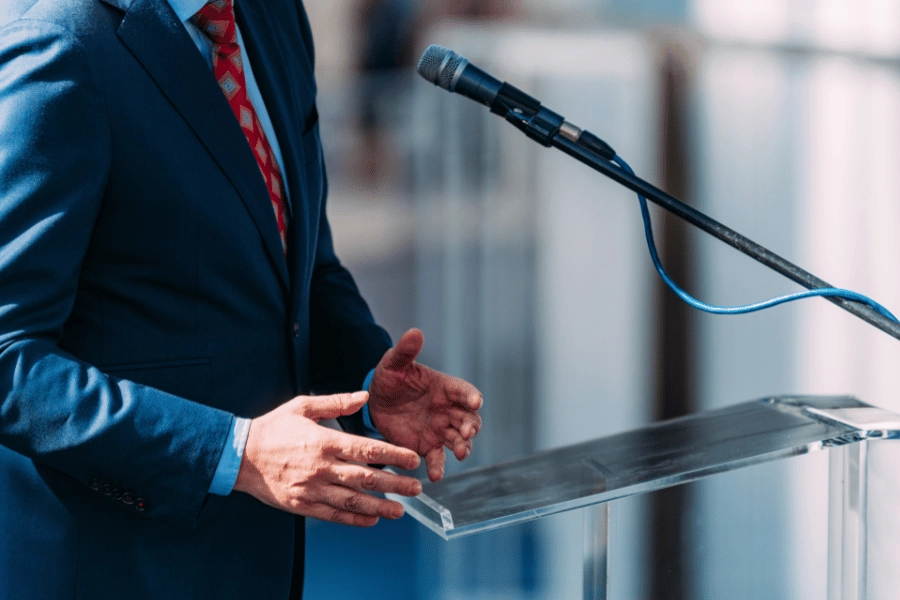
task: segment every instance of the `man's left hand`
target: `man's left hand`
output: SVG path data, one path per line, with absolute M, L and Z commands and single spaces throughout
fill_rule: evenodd
M 443 476 L 445 463 L 444 447 L 451 449 L 458 460 L 466 459 L 471 453 L 473 439 L 481 428 L 482 422 L 478 412 L 482 404 L 482 394 L 470 383 L 418 364 L 415 360 L 422 348 L 424 341 L 423 332 L 412 328 L 386 353 L 377 366 L 369 390 L 369 412 L 374 425 L 387 441 L 410 449 L 425 457 L 429 478 L 435 482 Z

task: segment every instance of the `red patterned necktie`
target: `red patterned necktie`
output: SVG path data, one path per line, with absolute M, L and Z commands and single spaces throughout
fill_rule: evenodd
M 213 0 L 196 13 L 192 20 L 197 26 L 212 42 L 214 75 L 229 103 L 253 152 L 266 185 L 275 214 L 283 248 L 286 254 L 287 244 L 287 222 L 282 173 L 246 90 L 241 49 L 237 42 L 236 24 L 232 0 Z

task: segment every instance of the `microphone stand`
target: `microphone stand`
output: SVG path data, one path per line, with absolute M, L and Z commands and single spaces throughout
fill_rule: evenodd
M 545 146 L 554 147 L 695 226 L 791 280 L 811 290 L 835 287 L 755 242 L 682 202 L 637 176 L 624 171 L 608 159 L 616 155 L 608 145 L 588 132 L 579 130 L 554 113 L 537 104 L 536 111 L 531 106 L 525 107 L 520 103 L 512 102 L 501 92 L 501 101 L 492 106 L 492 111 L 499 113 L 498 106 L 509 108 L 504 117 L 531 138 Z M 865 304 L 838 297 L 824 297 L 829 301 L 900 341 L 900 323 L 893 321 Z

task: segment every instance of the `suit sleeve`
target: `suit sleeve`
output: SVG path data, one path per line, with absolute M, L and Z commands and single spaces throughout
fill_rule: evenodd
M 111 142 L 103 97 L 93 79 L 85 50 L 72 35 L 49 23 L 20 21 L 0 29 L 0 444 L 88 485 L 97 479 L 146 499 L 143 515 L 187 527 L 194 523 L 201 511 L 226 438 L 233 424 L 233 415 L 153 389 L 107 375 L 59 349 L 58 344 L 78 291 L 79 277 L 101 205 L 110 164 Z

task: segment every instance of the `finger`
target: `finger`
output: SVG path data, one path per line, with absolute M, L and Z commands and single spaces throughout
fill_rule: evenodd
M 454 406 L 447 409 L 451 424 L 459 431 L 464 439 L 473 439 L 478 433 L 482 426 L 482 417 L 477 413 L 470 412 Z
M 368 399 L 368 393 L 364 391 L 359 391 L 352 394 L 339 394 L 324 396 L 301 396 L 296 399 L 301 413 L 308 418 L 315 420 L 330 419 L 353 414 L 359 411 Z
M 403 506 L 398 502 L 375 497 L 368 494 L 338 485 L 329 485 L 323 490 L 319 501 L 337 510 L 369 516 L 380 517 L 391 519 L 400 519 L 404 513 Z
M 392 370 L 403 370 L 415 361 L 423 346 L 424 342 L 424 336 L 420 330 L 416 329 L 410 329 L 401 338 L 394 347 L 387 351 L 383 359 L 383 363 L 386 368 Z
M 482 418 L 476 413 L 469 412 L 459 408 L 451 407 L 447 412 L 450 424 L 461 434 L 462 438 L 468 440 L 474 438 L 478 433 L 482 426 Z
M 342 460 L 370 464 L 392 465 L 407 470 L 416 468 L 420 463 L 419 457 L 414 451 L 387 443 L 382 441 L 365 438 L 340 432 L 334 432 L 329 439 L 326 449 L 331 451 L 338 458 Z
M 452 451 L 453 451 L 456 458 L 461 461 L 465 459 L 470 455 L 472 445 L 471 441 L 464 439 L 456 429 L 448 429 L 445 433 L 445 446 Z
M 483 397 L 480 391 L 472 384 L 464 380 L 454 377 L 447 376 L 447 380 L 444 384 L 444 390 L 447 397 L 455 404 L 471 411 L 477 411 L 483 406 Z
M 384 493 L 392 493 L 412 497 L 419 495 L 422 491 L 422 485 L 417 479 L 399 475 L 373 468 L 357 465 L 341 464 L 334 467 L 330 479 L 331 483 L 337 484 L 347 488 Z
M 427 453 L 425 458 L 429 479 L 434 482 L 438 481 L 443 477 L 446 459 L 444 452 L 443 447 L 435 447 Z
M 370 527 L 374 525 L 378 522 L 378 517 L 364 515 L 334 508 L 332 506 L 320 503 L 312 506 L 307 513 L 308 516 L 325 521 L 346 525 L 361 527 Z
M 472 448 L 472 442 L 465 440 L 459 440 L 454 444 L 453 448 L 454 456 L 460 461 L 464 460 L 470 456 Z

